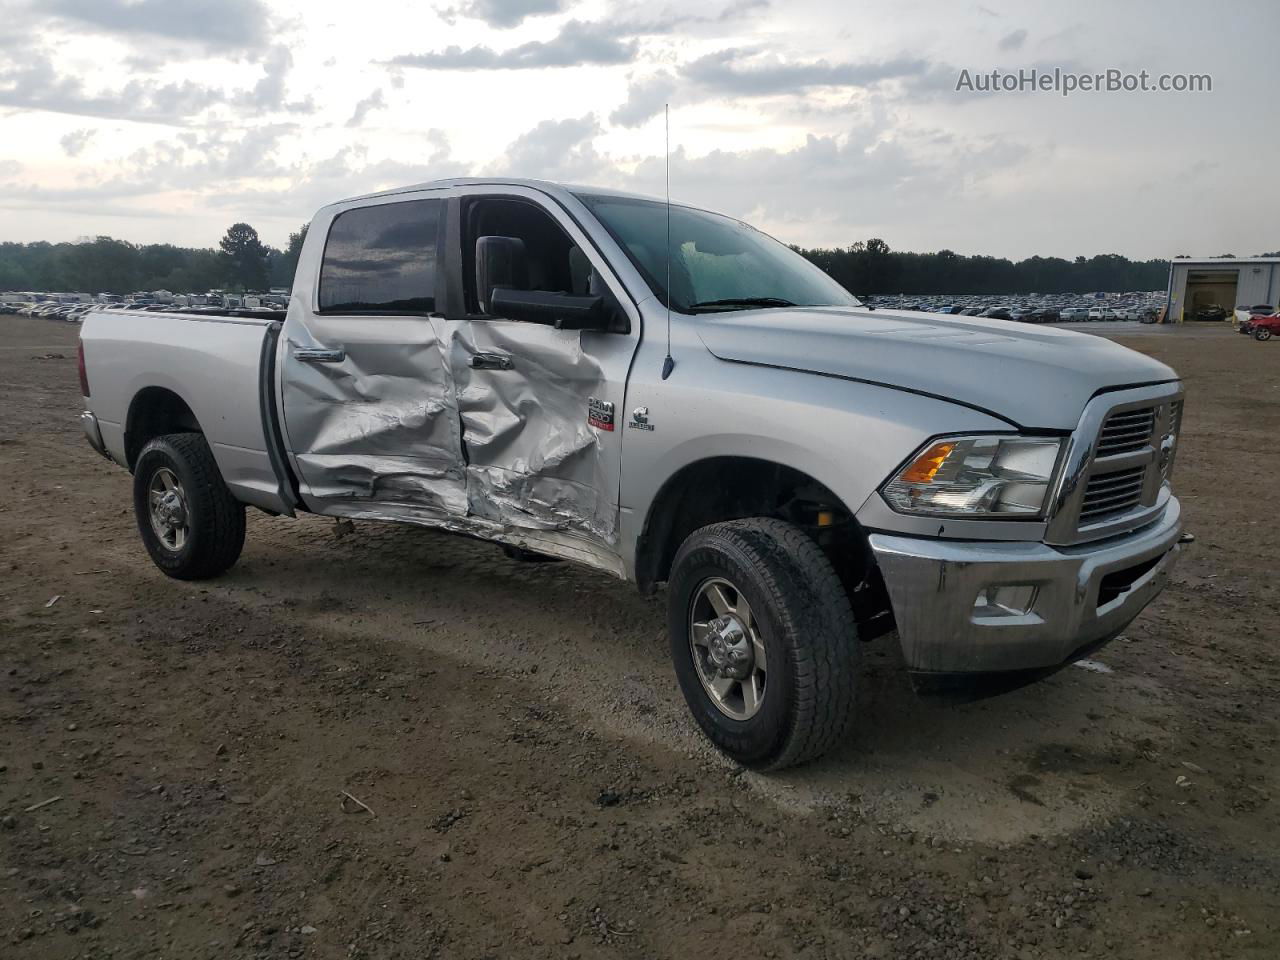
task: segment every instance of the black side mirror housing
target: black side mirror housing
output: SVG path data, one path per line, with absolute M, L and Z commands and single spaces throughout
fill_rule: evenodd
M 611 328 L 611 319 L 604 307 L 605 299 L 600 296 L 584 296 L 555 292 L 510 289 L 499 286 L 492 289 L 489 312 L 494 315 L 521 321 L 546 324 L 562 330 L 606 330 Z
M 524 242 L 520 238 L 500 236 L 477 237 L 475 266 L 478 306 L 482 313 L 519 321 L 543 324 L 564 330 L 588 330 L 606 332 L 629 332 L 630 325 L 626 314 L 611 293 L 597 280 L 588 283 L 589 294 L 529 290 L 527 254 Z
M 477 238 L 475 263 L 476 279 L 476 292 L 481 312 L 495 313 L 491 300 L 494 287 L 502 287 L 523 290 L 528 287 L 527 255 L 524 243 L 520 238 L 500 236 L 482 236 Z

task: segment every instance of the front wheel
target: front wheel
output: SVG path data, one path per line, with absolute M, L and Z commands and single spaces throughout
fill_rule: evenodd
M 1259 327 L 1254 332 L 1254 338 L 1259 342 L 1269 340 L 1272 336 L 1272 330 L 1267 327 Z
M 134 468 L 134 505 L 139 534 L 155 565 L 170 577 L 186 580 L 211 578 L 224 572 L 238 560 L 245 539 L 245 509 L 227 489 L 205 438 L 198 432 L 164 435 L 149 442 L 140 453 Z
M 716 524 L 694 531 L 676 554 L 669 581 L 669 628 L 674 666 L 684 697 L 703 732 L 720 750 L 743 765 L 760 769 L 781 769 L 822 755 L 845 736 L 854 706 L 859 643 L 850 605 L 836 571 L 816 543 L 801 528 L 777 519 L 753 518 Z

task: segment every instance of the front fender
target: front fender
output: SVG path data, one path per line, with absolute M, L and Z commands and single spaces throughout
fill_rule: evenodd
M 634 572 L 635 542 L 647 524 L 656 498 L 666 482 L 688 465 L 714 457 L 741 457 L 781 464 L 805 473 L 834 492 L 851 514 L 856 514 L 892 470 L 932 435 L 949 432 L 1007 430 L 1008 423 L 973 409 L 933 398 L 864 383 L 802 372 L 721 361 L 707 352 L 682 351 L 677 371 L 671 378 L 630 384 L 627 408 L 647 408 L 644 428 L 634 422 L 634 411 L 625 415 L 620 501 L 625 563 Z M 649 364 L 636 363 L 636 370 L 645 370 Z

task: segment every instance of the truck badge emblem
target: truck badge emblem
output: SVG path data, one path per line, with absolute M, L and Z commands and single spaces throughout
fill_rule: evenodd
M 645 406 L 639 406 L 633 410 L 630 424 L 631 428 L 653 432 L 655 428 L 648 420 L 648 408 Z
M 609 431 L 613 431 L 615 422 L 614 405 L 611 401 L 603 401 L 593 397 L 588 397 L 588 424 L 598 429 Z

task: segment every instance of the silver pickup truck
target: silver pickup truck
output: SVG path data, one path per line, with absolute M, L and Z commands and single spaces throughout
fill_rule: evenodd
M 152 560 L 170 577 L 218 576 L 237 560 L 245 536 L 245 509 L 412 523 L 498 542 L 515 560 L 570 559 L 651 591 L 665 583 L 675 677 L 698 724 L 720 749 L 746 766 L 776 769 L 817 756 L 844 737 L 854 713 L 860 644 L 895 631 L 917 689 L 955 694 L 1006 689 L 1047 674 L 1113 639 L 1162 588 L 1180 547 L 1180 508 L 1169 487 L 1184 390 L 1171 368 L 1101 338 L 995 320 L 872 310 L 783 244 L 734 219 L 617 192 L 532 181 L 453 179 L 327 205 L 310 224 L 286 314 L 261 316 L 101 311 L 86 317 L 80 346 L 84 428 L 93 447 L 132 472 L 138 529 Z

